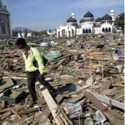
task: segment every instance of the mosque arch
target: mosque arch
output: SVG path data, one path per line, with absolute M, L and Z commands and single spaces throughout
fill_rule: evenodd
M 106 29 L 102 28 L 102 32 L 105 32 L 105 30 Z
M 65 37 L 65 29 L 63 29 L 62 32 L 62 37 Z
M 105 28 L 105 32 L 108 32 L 108 28 Z
M 89 33 L 91 33 L 91 29 L 88 29 Z
M 72 36 L 75 36 L 75 32 L 72 28 Z
M 111 28 L 109 28 L 109 32 L 111 32 Z
M 71 37 L 71 33 L 72 32 L 68 31 L 69 37 Z
M 60 32 L 58 32 L 58 38 L 60 38 Z
M 83 33 L 85 33 L 85 29 L 83 29 Z
M 86 29 L 86 33 L 88 33 L 88 29 Z
M 102 28 L 102 32 L 111 32 L 111 27 L 104 27 L 106 28 Z

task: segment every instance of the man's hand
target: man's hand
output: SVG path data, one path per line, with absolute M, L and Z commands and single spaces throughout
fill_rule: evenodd
M 46 77 L 47 73 L 42 73 L 44 74 L 40 74 L 40 78 L 41 80 L 45 80 L 45 75 Z

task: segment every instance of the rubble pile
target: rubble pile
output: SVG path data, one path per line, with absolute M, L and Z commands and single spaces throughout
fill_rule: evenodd
M 4 40 L 6 41 L 1 41 L 0 50 L 0 67 L 1 71 L 6 71 L 11 72 L 9 71 L 15 72 L 20 71 L 22 72 L 24 68 L 23 67 L 23 61 L 20 57 L 20 52 L 16 50 L 18 49 L 16 49 L 14 43 L 13 41 L 15 40 Z
M 48 41 L 50 43 L 45 45 L 33 42 L 35 41 L 30 40 L 29 44 L 38 47 L 41 52 L 47 60 L 46 64 L 48 71 L 46 78 L 46 80 L 54 86 L 57 90 L 58 94 L 56 98 L 57 104 L 63 109 L 65 113 L 74 125 L 102 125 L 100 124 L 109 125 L 123 125 L 124 101 L 124 80 L 123 82 L 124 74 L 124 43 L 123 36 L 116 34 L 108 34 L 103 36 L 99 35 L 84 36 L 70 39 L 56 39 Z M 26 84 L 26 77 L 24 71 L 24 64 L 21 55 L 20 51 L 15 48 L 13 40 L 8 41 L 10 42 L 2 41 L 0 47 L 0 72 L 0 110 L 0 124 L 3 125 L 21 125 L 25 124 L 26 125 L 43 125 L 41 124 L 48 125 L 54 123 L 52 118 L 50 116 L 51 113 L 47 107 L 44 100 L 40 98 L 39 101 L 40 107 L 32 108 L 33 109 L 27 108 L 28 92 Z M 116 58 L 116 51 L 119 51 L 118 58 Z

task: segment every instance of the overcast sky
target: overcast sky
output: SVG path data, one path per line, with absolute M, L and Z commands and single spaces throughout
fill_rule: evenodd
M 75 13 L 76 16 L 79 23 L 79 21 L 87 11 L 91 11 L 94 15 L 95 17 L 102 16 L 107 13 L 112 9 L 114 9 L 116 14 L 118 14 L 124 11 L 124 5 L 123 7 L 124 0 L 3 0 L 3 2 L 6 6 L 7 5 L 9 12 L 10 10 L 11 18 L 11 23 L 13 27 L 18 26 L 29 27 L 27 28 L 34 29 L 38 29 L 53 28 L 59 25 L 60 24 L 64 24 L 66 20 L 71 14 L 72 12 Z

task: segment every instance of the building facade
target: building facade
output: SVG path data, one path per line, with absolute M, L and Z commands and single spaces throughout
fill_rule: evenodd
M 11 32 L 10 21 L 10 15 L 8 11 L 6 6 L 2 4 L 2 1 L 0 0 L 0 38 L 9 37 L 11 36 Z
M 67 21 L 66 25 L 61 25 L 57 28 L 56 32 L 57 36 L 57 38 L 67 37 L 67 38 L 76 36 L 77 35 L 93 34 L 103 34 L 109 32 L 111 32 L 112 34 L 114 27 L 114 23 L 113 23 L 114 21 L 111 16 L 107 14 L 100 18 L 94 19 L 94 15 L 90 12 L 89 11 L 85 14 L 84 14 L 83 18 L 80 20 L 79 24 L 78 24 L 74 14 L 72 14 L 72 16 L 67 19 Z
M 58 38 L 63 37 L 71 37 L 76 36 L 77 30 L 77 21 L 74 14 L 72 12 L 72 16 L 67 19 L 67 24 L 65 25 L 61 25 L 57 28 L 56 32 L 57 30 L 57 36 Z

